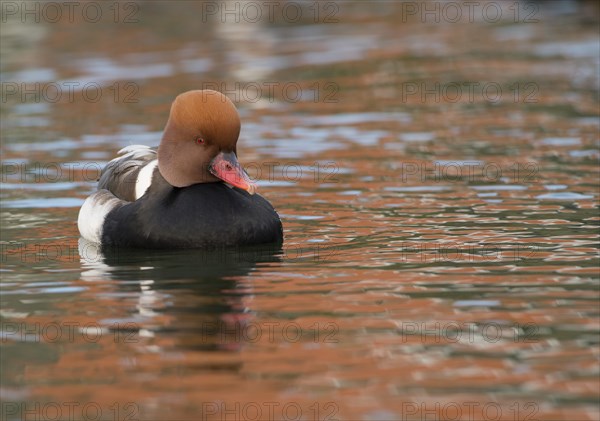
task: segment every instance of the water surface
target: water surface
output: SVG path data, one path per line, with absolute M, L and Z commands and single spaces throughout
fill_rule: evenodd
M 2 277 L 1 290 L 3 418 L 22 419 L 27 410 L 43 419 L 195 420 L 200 419 L 505 419 L 598 420 L 598 249 L 599 67 L 598 8 L 591 2 L 520 2 L 518 20 L 507 2 L 497 22 L 479 14 L 453 23 L 446 14 L 437 22 L 392 2 L 329 2 L 325 5 L 304 4 L 304 17 L 292 21 L 291 15 L 233 21 L 198 2 L 121 3 L 118 17 L 106 6 L 96 24 L 80 14 L 53 22 L 10 15 L 2 25 Z M 223 89 L 238 106 L 243 121 L 238 156 L 283 218 L 285 246 L 217 251 L 102 251 L 79 238 L 76 222 L 79 206 L 94 189 L 99 170 L 120 148 L 132 144 L 158 145 L 171 100 L 180 92 L 205 87 Z

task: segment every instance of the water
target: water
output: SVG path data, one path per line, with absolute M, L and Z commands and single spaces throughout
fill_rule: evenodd
M 505 3 L 497 23 L 477 8 L 471 21 L 466 4 L 455 3 L 465 15 L 455 24 L 449 6 L 439 3 L 440 17 L 421 16 L 421 3 L 359 2 L 304 4 L 299 20 L 276 4 L 272 21 L 265 16 L 254 22 L 249 8 L 237 23 L 221 13 L 226 3 L 160 2 L 104 4 L 97 23 L 79 9 L 55 22 L 51 10 L 40 9 L 40 23 L 15 11 L 2 24 L 2 339 L 2 412 L 5 419 L 307 419 L 520 419 L 598 420 L 598 248 L 599 68 L 598 9 L 594 2 Z M 99 170 L 119 149 L 130 144 L 158 145 L 170 102 L 181 91 L 205 87 L 222 88 L 238 104 L 243 124 L 238 150 L 240 159 L 283 218 L 285 246 L 221 251 L 102 251 L 79 238 L 76 221 L 79 206 L 94 189 Z

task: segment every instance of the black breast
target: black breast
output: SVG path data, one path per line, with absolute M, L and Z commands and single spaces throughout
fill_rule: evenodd
M 183 188 L 172 187 L 158 174 L 146 194 L 138 200 L 114 210 L 108 214 L 104 224 L 102 240 L 104 245 L 150 248 L 209 248 L 244 245 L 275 243 L 282 243 L 283 239 L 282 226 L 279 217 L 270 203 L 258 194 L 251 195 L 244 191 L 234 188 L 230 188 L 221 182 L 199 184 Z

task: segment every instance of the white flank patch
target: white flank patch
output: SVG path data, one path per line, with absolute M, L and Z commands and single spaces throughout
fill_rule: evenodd
M 136 200 L 143 196 L 151 184 L 154 171 L 158 163 L 158 160 L 153 160 L 144 166 L 140 171 L 137 178 L 135 191 L 136 193 Z
M 80 210 L 78 218 L 78 228 L 82 237 L 89 241 L 96 243 L 101 243 L 103 227 L 107 214 L 120 204 L 126 203 L 119 199 L 107 190 L 102 189 L 96 192 L 87 198 Z

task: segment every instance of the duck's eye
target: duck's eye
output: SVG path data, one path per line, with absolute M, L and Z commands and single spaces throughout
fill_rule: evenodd
M 205 140 L 201 137 L 197 137 L 196 140 L 196 144 L 199 144 L 200 145 L 205 143 Z

